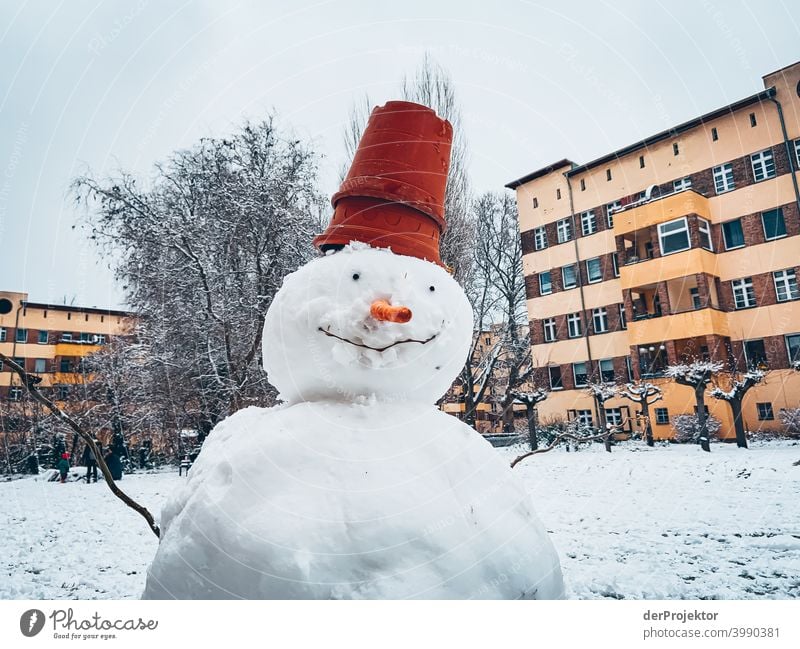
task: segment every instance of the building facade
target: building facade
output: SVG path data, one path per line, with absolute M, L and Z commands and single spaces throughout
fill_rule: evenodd
M 29 372 L 41 378 L 39 385 L 46 394 L 58 402 L 68 402 L 75 385 L 84 381 L 81 362 L 82 358 L 100 349 L 114 337 L 129 334 L 134 324 L 134 316 L 123 311 L 29 302 L 27 293 L 0 291 L 0 352 L 15 360 Z M 0 362 L 0 399 L 11 403 L 22 401 L 25 396 L 25 389 L 18 377 L 9 367 Z
M 693 390 L 662 378 L 666 366 L 693 359 L 719 360 L 743 370 L 755 366 L 769 368 L 766 381 L 752 389 L 745 398 L 744 417 L 748 429 L 777 427 L 779 409 L 800 407 L 800 372 L 791 370 L 792 361 L 800 361 L 800 304 L 797 277 L 800 261 L 800 62 L 763 77 L 765 90 L 582 165 L 565 159 L 507 184 L 517 194 L 534 362 L 538 384 L 551 390 L 549 398 L 539 405 L 539 418 L 576 418 L 595 425 L 602 415 L 584 387 L 589 382 L 646 379 L 662 387 L 664 398 L 650 410 L 655 437 L 672 437 L 671 416 L 694 412 Z M 708 411 L 722 422 L 722 437 L 733 437 L 732 419 L 726 403 L 707 397 Z M 621 398 L 607 402 L 605 415 L 613 422 L 635 415 L 635 404 Z

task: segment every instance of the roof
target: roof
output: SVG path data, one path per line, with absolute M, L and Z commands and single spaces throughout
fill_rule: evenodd
M 94 307 L 84 307 L 59 304 L 51 304 L 23 301 L 22 303 L 25 308 L 36 308 L 57 311 L 64 311 L 76 313 L 91 313 L 105 315 L 125 317 L 136 317 L 135 313 L 119 310 L 98 308 Z
M 566 166 L 574 167 L 576 164 L 568 159 L 563 159 L 559 161 L 537 170 L 526 175 L 505 185 L 506 188 L 515 189 L 521 185 L 535 179 L 549 174 Z
M 505 185 L 508 189 L 515 189 L 525 183 L 553 172 L 570 164 L 571 168 L 564 174 L 570 177 L 597 166 L 614 160 L 663 140 L 674 137 L 697 126 L 755 103 L 774 97 L 776 92 L 773 86 L 757 93 L 668 129 L 612 152 L 582 165 L 577 165 L 569 160 L 565 159 L 537 170 Z

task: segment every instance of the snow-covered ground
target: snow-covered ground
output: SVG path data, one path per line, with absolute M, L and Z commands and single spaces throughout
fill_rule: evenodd
M 784 598 L 800 596 L 800 466 L 792 466 L 800 457 L 800 445 L 770 444 L 743 450 L 717 443 L 709 455 L 692 446 L 661 446 L 651 449 L 634 442 L 605 453 L 599 445 L 573 454 L 560 450 L 527 459 L 515 469 L 524 480 L 561 556 L 568 595 L 573 598 Z M 118 502 L 102 484 L 52 483 L 29 478 L 0 483 L 0 598 L 137 598 L 143 590 L 146 570 L 158 543 L 141 518 Z M 120 485 L 156 514 L 169 492 L 184 480 L 175 473 L 127 475 Z M 516 449 L 497 450 L 511 460 Z

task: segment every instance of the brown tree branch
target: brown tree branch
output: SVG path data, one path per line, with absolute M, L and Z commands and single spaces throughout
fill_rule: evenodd
M 565 439 L 578 442 L 584 442 L 601 440 L 606 441 L 616 430 L 610 427 L 607 431 L 591 436 L 580 436 L 565 432 L 557 435 L 547 447 L 536 449 L 519 456 L 513 460 L 510 466 L 513 469 L 518 463 L 527 458 L 534 455 L 544 453 L 553 450 L 561 441 Z
M 79 424 L 40 392 L 36 386 L 39 381 L 38 377 L 29 375 L 26 370 L 10 358 L 0 352 L 0 361 L 8 365 L 20 378 L 33 399 L 42 404 L 60 420 L 69 426 L 90 448 L 112 493 L 129 507 L 145 518 L 151 531 L 160 538 L 160 529 L 149 510 L 139 504 L 122 491 L 113 479 L 106 463 L 92 437 L 81 428 Z

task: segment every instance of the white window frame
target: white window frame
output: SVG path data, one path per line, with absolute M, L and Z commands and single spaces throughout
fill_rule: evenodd
M 19 386 L 11 386 L 8 392 L 8 396 L 9 400 L 17 402 L 22 399 L 22 388 Z
M 553 342 L 557 340 L 557 332 L 555 318 L 547 318 L 542 320 L 543 330 L 543 336 L 545 342 Z
M 616 278 L 620 277 L 618 254 L 617 252 L 613 252 L 611 255 L 612 266 L 613 272 L 613 276 Z
M 775 421 L 774 411 L 774 407 L 772 402 L 756 402 L 757 410 L 757 417 L 759 421 Z M 763 408 L 760 406 L 767 406 L 768 410 Z M 770 416 L 761 416 L 767 414 Z
M 613 363 L 613 359 L 602 359 L 598 361 L 598 367 L 599 377 L 602 383 L 613 383 L 615 371 Z M 610 372 L 611 370 L 612 377 L 609 381 L 603 378 L 603 364 L 605 363 L 611 365 Z
M 682 218 L 675 219 L 662 223 L 658 224 L 658 232 L 659 246 L 662 256 L 679 253 L 691 249 L 691 239 L 689 230 L 687 217 L 680 217 Z M 685 248 L 665 252 L 664 247 L 664 237 L 673 236 L 682 231 L 686 233 L 687 244 Z M 673 231 L 670 231 L 665 234 L 662 230 L 666 227 L 680 222 L 682 223 L 682 227 Z
M 764 234 L 765 241 L 774 241 L 786 237 L 788 233 L 786 225 L 786 218 L 781 207 L 773 209 L 767 210 L 760 213 L 760 218 L 762 225 L 762 231 Z M 764 215 L 769 212 L 777 212 L 783 221 L 783 227 L 784 233 L 772 237 L 768 236 L 766 229 L 766 224 L 764 219 Z
M 740 229 L 742 232 L 742 238 L 744 241 L 743 225 L 742 227 L 741 218 L 733 219 L 722 224 L 721 225 L 724 247 L 725 245 L 725 250 L 732 250 L 744 247 L 747 244 L 743 243 L 735 246 L 730 246 L 727 240 L 725 227 L 724 227 L 727 223 L 738 222 Z M 762 226 L 763 228 L 763 221 Z
M 624 304 L 620 302 L 619 306 L 620 320 L 620 325 L 621 329 L 626 330 L 627 328 L 627 324 L 625 308 Z
M 623 419 L 622 410 L 619 406 L 615 408 L 604 408 L 605 420 L 607 424 L 611 424 L 613 426 L 621 426 L 623 423 Z
M 594 333 L 598 334 L 609 332 L 607 308 L 603 307 L 592 309 L 592 322 Z M 602 327 L 598 328 L 597 325 L 599 319 Z
M 732 290 L 734 298 L 734 305 L 735 309 L 739 309 L 750 308 L 756 306 L 756 300 L 751 276 L 731 281 Z
M 26 344 L 28 335 L 28 328 L 17 328 L 15 334 L 15 342 L 19 344 Z M 23 333 L 22 339 L 20 339 L 20 333 Z
M 597 283 L 603 281 L 603 276 L 602 263 L 600 257 L 594 257 L 596 258 L 587 259 L 585 262 L 586 274 L 588 283 Z M 599 271 L 599 277 L 593 280 L 590 270 L 590 262 L 597 262 L 597 268 Z
M 572 364 L 574 384 L 575 388 L 581 387 L 586 387 L 589 383 L 589 374 L 588 369 L 587 362 L 573 362 Z M 582 365 L 584 369 L 582 373 L 586 378 L 584 383 L 578 383 L 578 374 L 576 371 L 576 365 Z
M 580 312 L 576 313 L 568 314 L 566 320 L 567 320 L 568 334 L 568 338 L 578 338 L 582 336 L 582 320 Z
M 534 247 L 536 251 L 544 249 L 548 247 L 546 230 L 545 226 L 541 226 L 534 229 Z
M 617 200 L 606 205 L 606 215 L 607 225 L 609 229 L 613 227 L 613 215 L 622 208 L 621 201 Z
M 713 168 L 712 172 L 716 194 L 721 194 L 735 189 L 735 180 L 733 174 L 733 168 L 731 163 L 727 163 Z
M 0 327 L 0 343 L 8 341 L 7 340 L 7 329 L 4 327 Z
M 754 181 L 759 182 L 776 177 L 776 167 L 773 153 L 771 149 L 767 149 L 750 155 L 750 158 Z
M 572 240 L 572 229 L 569 217 L 556 222 L 557 236 L 557 240 L 559 244 L 567 242 Z
M 669 425 L 669 412 L 668 408 L 664 407 L 658 407 L 654 409 L 655 419 L 655 425 Z M 662 421 L 659 416 L 662 411 L 664 414 L 664 420 Z
M 792 358 L 792 350 L 789 338 L 795 339 L 793 338 L 798 338 L 800 343 L 800 333 L 795 333 L 793 334 L 788 334 L 784 335 L 784 340 L 787 352 L 787 357 L 789 360 L 790 367 L 794 361 Z M 798 358 L 797 361 L 800 361 L 800 354 L 798 354 Z
M 708 247 L 704 246 L 702 242 L 702 236 L 698 237 L 700 238 L 701 248 L 712 252 L 714 251 L 713 242 L 711 234 L 711 225 L 709 221 L 701 217 L 698 217 L 698 226 L 699 234 L 701 235 L 705 234 L 707 238 L 708 243 Z
M 46 373 L 47 369 L 47 364 L 46 359 L 40 359 L 38 358 L 34 360 L 34 373 Z M 41 367 L 43 369 L 38 369 Z
M 591 409 L 579 409 L 575 411 L 575 421 L 582 425 L 589 427 L 593 427 L 593 420 L 592 413 Z
M 581 223 L 581 228 L 582 236 L 588 236 L 596 232 L 597 232 L 597 223 L 594 211 L 590 210 L 581 213 L 580 217 Z
M 796 272 L 793 268 L 773 272 L 773 277 L 776 293 L 777 302 L 786 302 L 800 299 L 800 291 L 798 288 Z M 784 291 L 784 297 L 781 299 L 781 291 Z
M 60 340 L 62 341 L 60 342 L 72 342 L 73 340 L 73 336 L 72 332 L 62 332 Z
M 561 370 L 560 366 L 556 365 L 549 365 L 548 368 L 548 379 L 550 386 L 550 390 L 563 390 L 563 375 L 561 374 Z M 559 372 L 559 379 L 562 385 L 556 386 L 553 385 L 552 369 L 557 368 Z
M 548 295 L 553 292 L 552 281 L 552 275 L 550 271 L 544 271 L 538 274 L 539 289 L 540 295 Z M 550 279 L 550 287 L 548 291 L 544 291 L 543 288 L 542 278 L 546 273 Z
M 568 290 L 574 288 L 578 286 L 580 280 L 578 267 L 576 263 L 572 263 L 574 264 L 569 264 L 561 268 L 562 278 L 562 286 L 564 290 Z M 574 283 L 568 287 L 566 281 L 565 270 L 568 268 L 574 268 Z
M 673 192 L 678 192 L 686 190 L 692 187 L 691 177 L 684 177 L 673 181 Z

